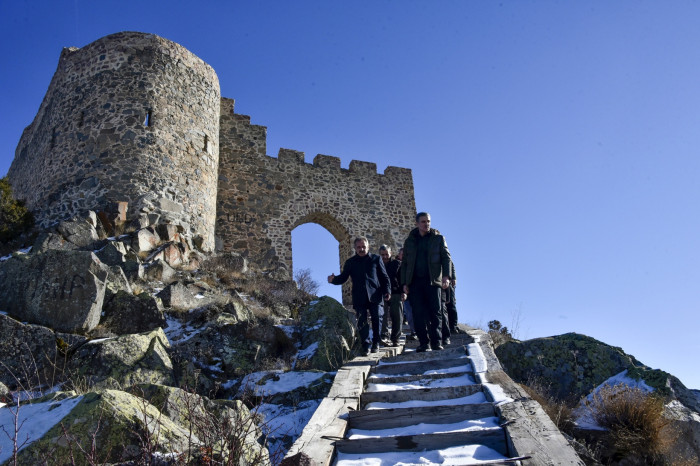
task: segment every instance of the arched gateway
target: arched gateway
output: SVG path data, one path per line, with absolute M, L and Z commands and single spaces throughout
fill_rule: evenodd
M 304 162 L 304 153 L 285 149 L 280 150 L 277 159 L 266 155 L 266 127 L 251 125 L 249 117 L 233 114 L 233 100 L 222 98 L 220 128 L 220 156 L 216 236 L 218 249 L 235 251 L 248 256 L 251 263 L 262 269 L 292 269 L 291 231 L 299 225 L 310 222 L 319 224 L 328 230 L 339 243 L 339 263 L 352 255 L 352 239 L 357 236 L 368 236 L 371 251 L 375 252 L 380 244 L 386 243 L 397 250 L 414 224 L 415 204 L 411 170 L 388 166 L 383 174 L 377 174 L 375 163 L 351 161 L 348 170 L 340 167 L 340 158 L 318 154 L 311 165 Z

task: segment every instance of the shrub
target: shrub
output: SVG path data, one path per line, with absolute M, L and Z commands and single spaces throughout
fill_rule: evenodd
M 663 417 L 664 401 L 661 397 L 638 388 L 633 388 L 621 384 L 614 386 L 605 386 L 592 395 L 591 399 L 587 400 L 585 404 L 592 417 L 600 427 L 607 429 L 616 452 L 616 457 L 622 458 L 631 456 L 636 457 L 648 464 L 663 464 L 663 455 L 671 445 L 672 440 L 666 428 L 670 422 Z
M 0 180 L 0 242 L 6 242 L 11 240 L 32 227 L 34 223 L 33 215 L 26 208 L 23 201 L 14 199 L 12 195 L 12 188 L 6 176 Z
M 488 322 L 488 332 L 492 340 L 495 348 L 513 339 L 512 335 L 508 328 L 504 326 L 497 320 L 493 320 Z

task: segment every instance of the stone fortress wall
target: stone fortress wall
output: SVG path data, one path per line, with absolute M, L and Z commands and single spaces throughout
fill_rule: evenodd
M 91 209 L 104 209 L 124 201 L 129 203 L 130 218 L 142 214 L 161 215 L 160 221 L 183 225 L 193 236 L 201 235 L 205 249 L 213 249 L 216 202 L 220 91 L 218 77 L 211 67 L 180 45 L 151 34 L 124 32 L 104 37 L 82 48 L 64 48 L 58 66 L 34 121 L 24 130 L 8 175 L 16 197 L 26 200 L 42 227 Z
M 281 148 L 277 158 L 266 155 L 266 127 L 251 124 L 249 116 L 234 114 L 234 100 L 221 98 L 218 77 L 212 68 L 180 45 L 151 34 L 126 32 L 106 36 L 80 49 L 63 49 L 57 69 L 35 119 L 23 132 L 8 176 L 17 197 L 25 200 L 43 227 L 89 210 L 113 210 L 118 202 L 129 202 L 127 216 L 130 220 L 146 214 L 152 222 L 182 224 L 191 237 L 201 237 L 204 250 L 234 251 L 246 256 L 254 269 L 292 271 L 291 230 L 309 221 L 324 226 L 339 242 L 339 263 L 353 254 L 351 240 L 360 234 L 368 237 L 373 253 L 382 242 L 398 249 L 414 224 L 415 204 L 411 170 L 390 166 L 380 175 L 375 163 L 351 161 L 348 169 L 342 169 L 339 158 L 317 154 L 312 163 L 305 163 L 304 153 Z
M 352 241 L 356 236 L 366 236 L 370 243 L 370 250 L 375 253 L 379 245 L 386 242 L 396 253 L 413 226 L 416 213 L 411 169 L 387 167 L 383 174 L 378 174 L 376 164 L 352 160 L 348 169 L 342 169 L 340 158 L 317 154 L 311 163 L 305 163 L 304 153 L 287 149 L 280 149 L 277 159 L 266 155 L 266 127 L 251 124 L 249 117 L 235 114 L 233 100 L 221 99 L 219 190 L 217 217 L 217 247 L 242 253 L 264 268 L 273 268 L 279 265 L 292 272 L 292 244 L 291 231 L 298 226 L 307 223 L 316 223 L 326 228 L 339 243 L 340 264 L 353 254 Z

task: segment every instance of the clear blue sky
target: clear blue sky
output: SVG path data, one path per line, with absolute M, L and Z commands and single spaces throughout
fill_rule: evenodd
M 480 326 L 495 318 L 509 326 L 518 321 L 516 336 L 525 339 L 577 331 L 622 348 L 648 365 L 674 373 L 690 388 L 700 388 L 697 358 L 700 353 L 700 218 L 697 207 L 700 195 L 700 2 L 680 1 L 355 1 L 351 2 L 261 1 L 195 2 L 117 1 L 0 1 L 0 108 L 0 176 L 6 174 L 23 128 L 32 121 L 56 68 L 62 46 L 83 46 L 105 35 L 127 29 L 155 33 L 185 46 L 217 70 L 223 95 L 237 100 L 236 110 L 268 128 L 268 154 L 276 156 L 279 147 L 304 151 L 308 162 L 318 153 L 339 156 L 345 168 L 352 159 L 376 162 L 381 172 L 388 164 L 413 168 L 417 207 L 432 213 L 433 225 L 445 234 L 458 270 L 458 302 L 461 321 Z M 295 267 L 310 267 L 318 282 L 339 269 L 336 244 L 329 234 L 309 226 L 294 230 Z

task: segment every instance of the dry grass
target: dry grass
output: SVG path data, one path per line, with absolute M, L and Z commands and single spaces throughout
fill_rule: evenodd
M 665 464 L 664 456 L 669 452 L 674 440 L 672 433 L 668 427 L 670 422 L 663 417 L 664 401 L 661 397 L 648 393 L 641 389 L 629 387 L 625 385 L 604 386 L 589 399 L 584 403 L 598 425 L 608 430 L 612 444 L 616 451 L 615 455 L 616 459 L 627 458 L 635 458 L 643 464 Z
M 571 434 L 575 426 L 573 412 L 574 403 L 560 400 L 553 396 L 548 386 L 535 379 L 529 379 L 526 384 L 521 384 L 521 386 L 533 400 L 537 401 L 542 407 L 545 412 L 559 429 L 564 432 Z

